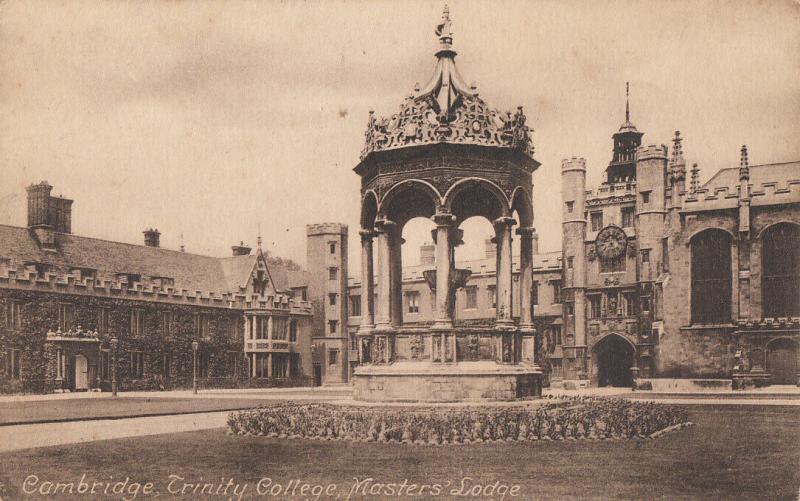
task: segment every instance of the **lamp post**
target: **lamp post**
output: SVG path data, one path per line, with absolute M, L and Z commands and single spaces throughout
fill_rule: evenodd
M 117 377 L 117 355 L 118 339 L 115 337 L 110 340 L 111 349 L 112 353 L 112 380 L 111 384 L 112 390 L 112 397 L 116 397 L 118 388 Z
M 192 345 L 193 357 L 193 393 L 197 395 L 197 352 L 199 345 L 198 341 L 193 341 L 191 347 Z

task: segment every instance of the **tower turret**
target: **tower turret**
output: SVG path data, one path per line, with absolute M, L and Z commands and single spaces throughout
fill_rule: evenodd
M 574 373 L 583 371 L 582 363 L 577 361 L 582 360 L 582 349 L 586 347 L 585 304 L 586 275 L 585 270 L 585 245 L 587 221 L 585 215 L 586 183 L 586 162 L 584 158 L 574 158 L 562 160 L 562 242 L 563 254 L 562 259 L 563 267 L 562 300 L 564 307 L 564 345 L 571 345 L 577 348 L 569 352 L 574 354 L 576 367 L 564 367 Z M 574 342 L 567 342 L 571 334 Z
M 613 142 L 613 154 L 612 159 L 606 171 L 607 179 L 607 183 L 614 183 L 631 181 L 636 178 L 635 156 L 636 150 L 641 144 L 641 139 L 644 133 L 639 132 L 635 126 L 630 120 L 629 91 L 629 83 L 626 81 L 626 102 L 625 121 L 620 127 L 617 133 L 612 136 Z
M 636 223 L 639 251 L 638 261 L 639 282 L 648 282 L 655 279 L 659 271 L 657 264 L 662 262 L 661 249 L 661 239 L 663 238 L 666 212 L 666 186 L 668 155 L 666 145 L 659 146 L 652 145 L 645 147 L 640 147 L 637 151 L 636 164 L 637 178 Z

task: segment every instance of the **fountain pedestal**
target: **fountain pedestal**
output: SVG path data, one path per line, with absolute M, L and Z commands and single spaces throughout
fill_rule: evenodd
M 405 327 L 377 330 L 373 333 L 370 362 L 356 368 L 354 374 L 354 399 L 365 401 L 409 401 L 432 402 L 475 401 L 502 401 L 541 396 L 542 374 L 538 367 L 523 358 L 524 344 L 533 342 L 533 333 L 524 333 L 515 326 L 495 326 L 488 322 L 483 326 L 456 326 L 451 328 L 425 327 Z M 455 290 L 465 286 L 471 274 L 469 270 L 455 269 L 450 272 L 449 295 L 451 309 L 454 304 Z M 436 277 L 433 269 L 422 273 L 433 291 L 436 287 Z

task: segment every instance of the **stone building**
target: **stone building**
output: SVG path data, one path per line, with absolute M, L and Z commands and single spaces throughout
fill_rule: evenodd
M 291 298 L 290 286 L 297 273 L 271 264 L 259 247 L 254 254 L 244 244 L 233 246 L 232 257 L 216 258 L 160 248 L 158 231 L 150 228 L 144 232 L 145 245 L 134 245 L 73 235 L 71 231 L 72 200 L 51 196 L 52 187 L 45 182 L 28 187 L 28 227 L 0 226 L 0 357 L 0 392 L 109 389 L 115 377 L 121 390 L 185 387 L 192 385 L 195 365 L 200 386 L 251 386 L 308 383 L 311 376 L 311 305 L 306 301 Z
M 696 163 L 689 173 L 689 185 L 681 135 L 676 131 L 670 155 L 666 146 L 641 146 L 643 134 L 631 123 L 627 107 L 626 120 L 613 136 L 612 160 L 606 169 L 604 182 L 595 190 L 586 190 L 586 162 L 578 157 L 562 161 L 563 262 L 563 337 L 548 349 L 553 369 L 551 379 L 575 380 L 579 384 L 626 386 L 636 377 L 653 379 L 654 386 L 669 378 L 729 380 L 734 375 L 745 383 L 797 383 L 798 347 L 800 340 L 800 162 L 750 166 L 746 147 L 742 147 L 739 167 L 722 169 L 701 186 Z

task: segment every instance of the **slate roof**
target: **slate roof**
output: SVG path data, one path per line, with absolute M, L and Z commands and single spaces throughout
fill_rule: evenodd
M 780 163 L 755 165 L 750 166 L 750 180 L 749 184 L 754 187 L 758 187 L 764 183 L 775 182 L 781 185 L 785 185 L 789 180 L 800 180 L 800 161 Z M 734 188 L 739 186 L 739 166 L 721 169 L 710 178 L 702 187 L 712 191 L 717 188 Z
M 112 277 L 117 274 L 137 274 L 143 277 L 167 277 L 174 280 L 174 288 L 192 291 L 221 292 L 238 292 L 247 282 L 258 254 L 219 258 L 160 248 L 111 241 L 62 233 L 56 233 L 57 252 L 42 250 L 29 228 L 0 225 L 0 259 L 11 259 L 13 267 L 33 263 L 47 264 L 59 271 L 68 272 L 75 268 L 87 268 L 96 270 L 98 277 Z M 270 267 L 271 274 L 281 271 Z

